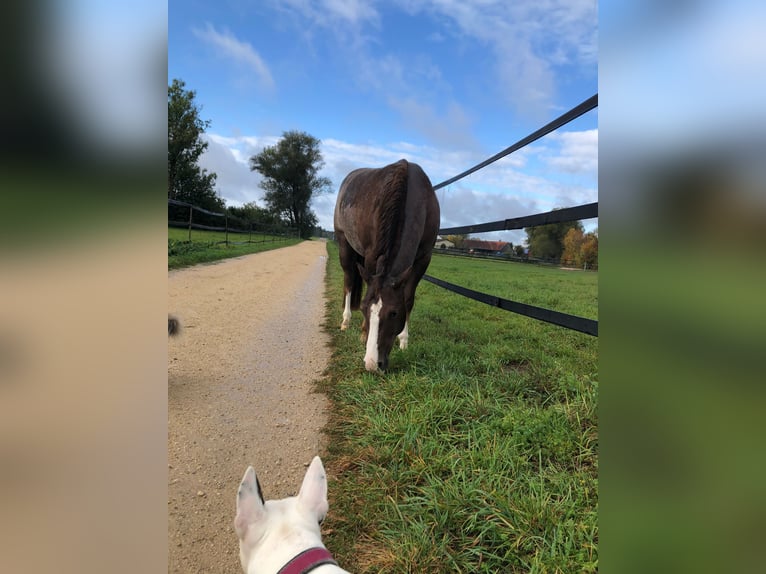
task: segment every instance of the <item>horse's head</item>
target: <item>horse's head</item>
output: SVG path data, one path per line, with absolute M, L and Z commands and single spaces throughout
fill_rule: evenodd
M 366 339 L 365 368 L 369 371 L 386 371 L 388 366 L 388 358 L 395 339 L 404 329 L 407 317 L 404 289 L 406 281 L 412 270 L 411 266 L 395 277 L 387 276 L 381 273 L 366 277 L 363 271 L 363 276 L 368 284 L 367 293 L 361 305 L 361 309 L 364 315 L 363 335 Z

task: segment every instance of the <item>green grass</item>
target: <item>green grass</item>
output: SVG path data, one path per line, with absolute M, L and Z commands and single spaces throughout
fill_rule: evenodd
M 477 303 L 423 281 L 420 285 L 410 327 L 410 347 L 405 351 L 393 350 L 387 375 L 368 374 L 362 367 L 363 345 L 359 340 L 361 315 L 355 311 L 351 329 L 340 332 L 342 279 L 335 243 L 329 242 L 327 327 L 333 338 L 333 359 L 324 388 L 333 403 L 326 462 L 332 476 L 325 542 L 345 569 L 357 572 L 595 572 L 598 566 L 597 491 L 597 339 Z M 429 274 L 485 292 L 588 317 L 597 317 L 597 275 L 511 263 L 434 257 Z
M 438 254 L 433 257 L 427 273 L 433 276 L 471 289 L 528 304 L 597 320 L 598 300 L 597 284 L 598 280 L 598 273 L 567 270 L 554 267 L 520 263 L 476 259 Z
M 299 243 L 301 239 L 295 237 L 287 238 L 269 235 L 253 234 L 251 239 L 254 243 L 230 244 L 221 243 L 227 238 L 224 232 L 220 232 L 200 230 L 192 230 L 192 242 L 188 241 L 189 235 L 188 230 L 170 227 L 168 231 L 168 268 L 173 269 L 233 257 L 289 246 Z M 243 242 L 248 240 L 248 234 L 229 234 L 229 242 Z

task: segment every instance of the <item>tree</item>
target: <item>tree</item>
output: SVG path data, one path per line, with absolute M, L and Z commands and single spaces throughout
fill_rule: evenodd
M 596 233 L 583 234 L 582 230 L 574 228 L 569 230 L 564 238 L 564 250 L 560 260 L 578 267 L 595 267 L 598 263 L 598 238 Z
M 196 92 L 185 89 L 185 82 L 175 78 L 168 88 L 168 197 L 190 203 L 207 209 L 219 211 L 224 208 L 225 202 L 217 196 L 215 189 L 216 174 L 199 167 L 198 160 L 208 146 L 201 136 L 210 124 L 210 120 L 202 120 L 199 115 L 199 110 L 194 101 Z
M 564 237 L 563 244 L 564 248 L 561 257 L 561 262 L 580 267 L 579 261 L 580 257 L 580 253 L 584 238 L 584 234 L 582 230 L 575 228 L 571 228 Z
M 516 257 L 523 257 L 525 253 L 524 251 L 524 247 L 521 245 L 517 245 L 513 247 L 513 251 Z
M 319 177 L 318 173 L 324 163 L 319 147 L 321 141 L 306 133 L 297 131 L 286 131 L 276 145 L 267 147 L 249 159 L 251 171 L 258 171 L 263 177 L 259 187 L 265 190 L 265 199 L 268 209 L 284 220 L 291 227 L 297 228 L 301 238 L 309 238 L 317 221 L 316 215 L 310 210 L 310 202 L 314 195 L 330 190 L 332 183 L 327 177 Z
M 594 268 L 598 266 L 598 237 L 597 233 L 590 233 L 586 234 L 580 252 L 582 265 L 587 268 Z
M 446 235 L 444 238 L 452 242 L 457 249 L 462 249 L 464 245 L 465 240 L 471 237 L 467 234 L 462 234 L 458 235 Z
M 280 222 L 275 216 L 275 215 L 267 209 L 259 206 L 254 202 L 249 202 L 240 207 L 231 206 L 227 208 L 230 214 L 245 221 L 261 224 L 273 225 Z
M 581 233 L 583 229 L 581 222 L 577 221 L 550 224 L 529 228 L 525 228 L 530 255 L 538 258 L 547 259 L 560 259 L 564 250 L 564 238 L 570 229 L 579 229 Z

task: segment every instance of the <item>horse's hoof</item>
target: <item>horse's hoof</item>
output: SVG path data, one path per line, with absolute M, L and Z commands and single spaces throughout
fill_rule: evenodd
M 340 326 L 340 330 L 343 331 L 347 330 L 348 326 L 347 324 L 343 324 Z

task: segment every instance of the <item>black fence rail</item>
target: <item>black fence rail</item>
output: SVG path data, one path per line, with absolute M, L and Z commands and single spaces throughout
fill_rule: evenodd
M 437 190 L 461 179 L 520 149 L 577 118 L 598 106 L 598 93 L 586 100 L 536 131 L 487 159 L 457 175 L 434 186 L 434 190 Z
M 512 312 L 588 334 L 598 336 L 598 322 L 594 320 L 575 316 L 514 301 L 476 291 L 441 280 L 425 274 L 423 279 L 448 290 L 477 301 Z
M 567 314 L 522 303 L 475 291 L 425 274 L 424 279 L 438 286 L 474 300 L 508 311 L 594 336 L 598 336 L 598 321 Z M 598 202 L 526 216 L 478 224 L 440 229 L 438 234 L 464 234 L 519 229 L 555 223 L 560 223 L 598 217 Z M 598 106 L 598 93 L 531 134 L 486 160 L 459 174 L 434 186 L 435 190 L 442 188 L 520 149 Z
M 259 243 L 280 241 L 297 236 L 297 230 L 288 227 L 244 220 L 225 212 L 214 212 L 183 201 L 168 199 L 168 227 L 188 229 L 188 240 L 192 241 L 192 230 L 215 231 L 224 233 L 224 239 L 213 243 L 220 244 L 234 244 Z
M 598 218 L 598 202 L 574 207 L 559 209 L 537 214 L 485 223 L 449 228 L 443 228 L 439 230 L 439 235 L 452 234 L 460 234 L 481 233 L 495 231 L 521 229 L 529 227 L 594 218 Z

